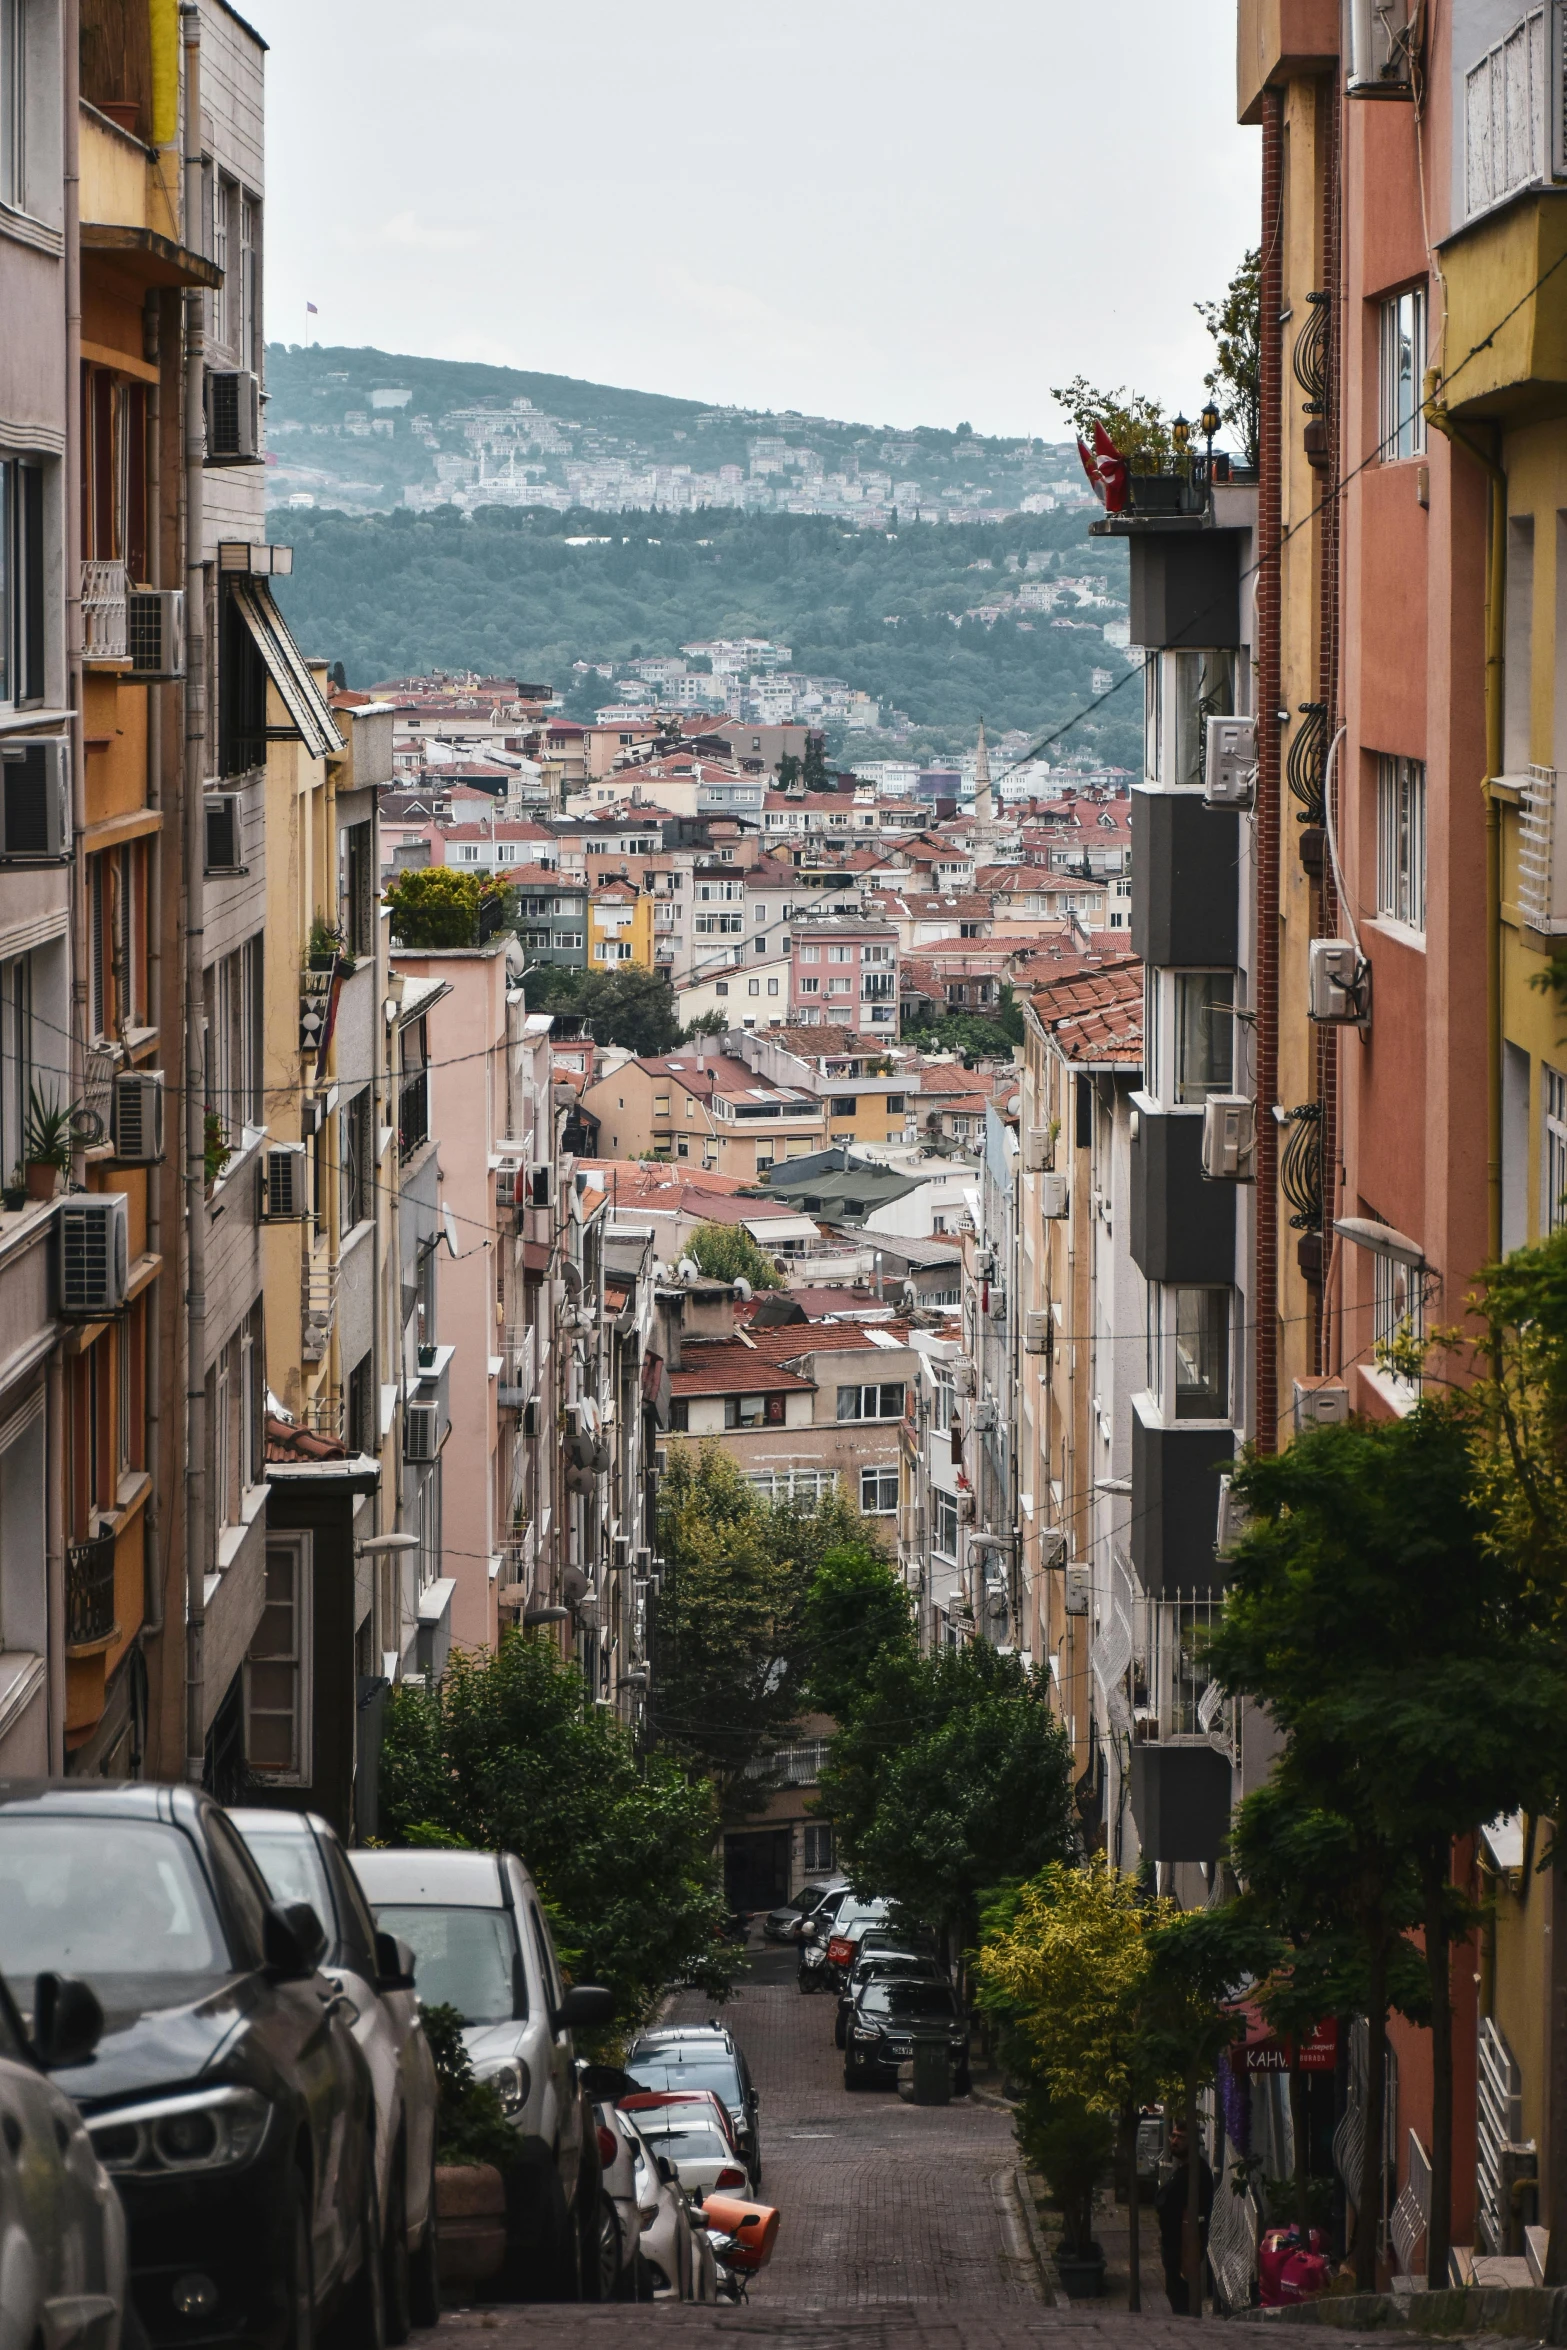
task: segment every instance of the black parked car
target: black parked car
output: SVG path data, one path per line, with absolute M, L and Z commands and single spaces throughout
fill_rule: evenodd
M 328 2318 L 341 2317 L 346 2339 L 375 2350 L 383 2334 L 371 2084 L 342 1995 L 317 1969 L 326 1937 L 310 1905 L 277 1902 L 221 1808 L 199 1791 L 181 1786 L 0 1781 L 0 1966 L 19 2000 L 46 1970 L 85 1980 L 101 2003 L 106 2025 L 92 2057 L 52 2076 L 80 2108 L 97 2154 L 118 2188 L 128 2216 L 131 2298 L 153 2346 L 244 2343 L 247 2350 L 300 2350 Z
M 846 2045 L 848 2025 L 860 1992 L 870 1980 L 896 1979 L 919 1979 L 941 1983 L 948 1982 L 946 1971 L 932 1955 L 891 1948 L 865 1949 L 862 1945 L 838 1998 L 835 2028 L 835 2044 L 841 2051 Z
M 711 2089 L 722 2099 L 731 2116 L 737 2148 L 749 2172 L 754 2190 L 761 2187 L 761 2162 L 758 2119 L 759 2099 L 742 2052 L 726 2028 L 712 2023 L 706 2026 L 665 2027 L 641 2034 L 625 2060 L 625 2070 L 640 2089 L 652 2091 Z
M 844 2075 L 845 2087 L 852 2090 L 871 2085 L 895 2085 L 899 2066 L 913 2057 L 915 2041 L 938 2039 L 947 2044 L 955 2094 L 966 2095 L 971 2085 L 968 2019 L 954 1990 L 948 1985 L 928 1981 L 873 1980 L 865 1985 L 848 2022 Z

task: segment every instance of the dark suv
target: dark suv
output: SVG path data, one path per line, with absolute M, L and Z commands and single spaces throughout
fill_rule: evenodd
M 641 2034 L 625 2060 L 625 2069 L 641 2089 L 655 2091 L 709 2089 L 717 2093 L 730 2113 L 737 2148 L 750 2174 L 753 2190 L 760 2189 L 759 2099 L 743 2054 L 726 2028 L 713 2023 L 706 2026 L 664 2027 Z
M 382 2336 L 380 2238 L 373 2163 L 374 2097 L 343 1997 L 316 1969 L 326 1938 L 311 1906 L 277 1902 L 221 1808 L 199 1791 L 181 1786 L 0 1781 L 0 1966 L 20 2002 L 47 1971 L 86 1980 L 103 2008 L 104 2029 L 91 2058 L 51 2076 L 74 2100 L 128 2214 L 131 2294 L 152 2345 L 244 2343 L 248 2350 L 291 2350 L 339 2311 L 350 2338 L 372 2344 Z
M 895 2085 L 900 2065 L 912 2058 L 916 2041 L 939 2040 L 946 2045 L 956 2095 L 967 2095 L 971 2084 L 968 2018 L 950 1985 L 923 1980 L 874 1979 L 865 1985 L 848 2020 L 845 2054 L 844 2084 L 850 2090 L 872 2085 Z

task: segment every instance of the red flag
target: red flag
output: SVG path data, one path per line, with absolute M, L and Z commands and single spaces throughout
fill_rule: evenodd
M 1079 436 L 1077 440 L 1077 447 L 1082 465 L 1091 487 L 1099 498 L 1103 499 L 1103 488 L 1096 463 L 1084 440 Z
M 1128 500 L 1128 464 L 1102 423 L 1096 419 L 1093 424 L 1095 463 L 1106 512 L 1117 513 L 1125 510 Z

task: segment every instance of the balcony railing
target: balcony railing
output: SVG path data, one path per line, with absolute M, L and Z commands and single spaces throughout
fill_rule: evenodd
M 400 1163 L 405 1164 L 430 1137 L 428 1072 L 421 1070 L 418 1074 L 404 1079 L 400 1087 L 398 1101 L 398 1142 Z
M 111 1531 L 66 1547 L 66 1648 L 95 1644 L 112 1638 L 115 1632 L 115 1535 Z
M 84 559 L 81 568 L 81 591 L 83 626 L 83 650 L 85 661 L 126 661 L 129 657 L 127 621 L 127 572 L 123 561 Z
M 323 1361 L 328 1353 L 335 1319 L 339 1268 L 328 1261 L 307 1260 L 303 1277 L 302 1320 L 302 1355 L 305 1362 Z

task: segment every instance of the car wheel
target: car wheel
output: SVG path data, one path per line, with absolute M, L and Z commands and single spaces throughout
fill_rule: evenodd
M 616 2299 L 621 2273 L 621 2239 L 619 2221 L 611 2199 L 600 2192 L 597 2209 L 597 2228 L 586 2247 L 582 2281 L 583 2299 L 607 2303 Z
M 383 2239 L 379 2221 L 372 2142 L 366 2141 L 363 2158 L 364 2168 L 359 2236 L 362 2257 L 359 2268 L 339 2304 L 331 2329 L 331 2350 L 383 2350 L 387 2339 L 383 2263 Z
M 438 2263 L 438 2236 L 434 2157 L 433 2148 L 426 2224 L 419 2247 L 411 2257 L 409 2267 L 409 2309 L 412 2325 L 418 2328 L 434 2327 L 439 2321 L 441 2310 Z
M 285 2289 L 289 2315 L 286 2350 L 313 2350 L 315 2331 L 315 2313 L 310 2193 L 307 2181 L 296 2171 L 293 2175 L 293 2206 L 290 2218 L 291 2255 Z
M 384 2332 L 387 2345 L 400 2345 L 406 2342 L 412 2329 L 410 2265 L 408 2245 L 405 2147 L 400 2143 L 394 2154 L 382 2239 Z

